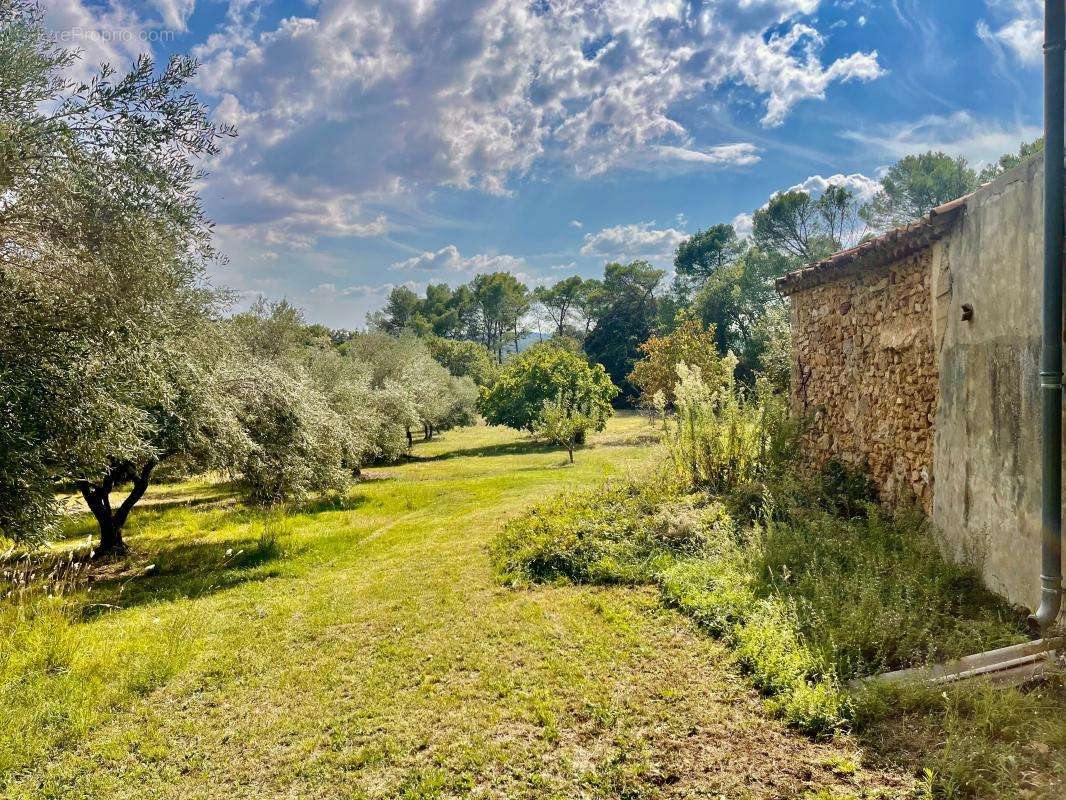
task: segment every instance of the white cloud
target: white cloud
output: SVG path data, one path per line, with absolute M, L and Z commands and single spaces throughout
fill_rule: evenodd
M 653 227 L 654 222 L 643 222 L 606 228 L 598 232 L 586 234 L 580 255 L 606 258 L 622 261 L 644 259 L 661 262 L 671 260 L 677 247 L 689 235 L 675 228 L 657 229 Z
M 227 170 L 219 170 L 208 183 L 205 192 L 210 203 L 216 197 L 235 198 L 225 203 L 226 213 L 216 217 L 219 227 L 228 231 L 236 237 L 300 249 L 312 247 L 322 237 L 372 238 L 386 234 L 391 226 L 387 216 L 383 211 L 372 214 L 365 211 L 360 199 L 349 193 L 338 192 L 332 195 L 312 188 L 304 194 L 285 194 L 275 190 L 267 175 Z
M 152 4 L 157 8 L 166 27 L 183 32 L 187 30 L 187 23 L 195 8 L 196 0 L 151 0 Z
M 992 47 L 1005 47 L 1010 51 L 1023 63 L 1030 66 L 1038 66 L 1042 58 L 1044 3 L 1040 0 L 986 0 L 989 12 L 996 21 L 992 24 L 982 19 L 977 23 L 977 35 Z
M 396 262 L 391 265 L 393 270 L 436 271 L 464 271 L 481 273 L 499 271 L 515 272 L 526 266 L 523 259 L 509 255 L 493 255 L 479 254 L 466 258 L 462 257 L 458 248 L 454 245 L 449 244 L 436 251 L 427 251 L 408 259 Z
M 896 126 L 885 126 L 869 130 L 855 130 L 844 132 L 844 136 L 862 144 L 872 153 L 895 160 L 907 155 L 931 150 L 944 152 L 953 156 L 964 156 L 978 166 L 994 161 L 1004 153 L 1017 151 L 1020 143 L 1038 138 L 1041 134 L 1040 127 L 1019 124 L 1009 128 L 993 120 L 980 119 L 968 112 L 962 111 L 949 115 L 928 115 L 916 121 Z
M 363 297 L 374 296 L 385 297 L 398 285 L 389 283 L 381 284 L 360 284 L 340 288 L 334 283 L 328 282 L 319 284 L 310 290 L 309 296 L 320 299 L 333 299 L 345 297 Z
M 515 273 L 516 276 L 529 276 L 521 270 L 525 267 L 525 262 L 522 258 L 506 254 L 494 255 L 479 254 L 462 260 L 462 269 L 477 273 L 504 271 Z
M 744 0 L 738 4 L 705 4 L 697 8 L 686 0 L 557 0 L 527 3 L 510 0 L 322 0 L 307 7 L 315 16 L 285 18 L 273 30 L 258 30 L 256 1 L 231 2 L 229 24 L 194 51 L 204 63 L 200 87 L 219 102 L 219 117 L 239 124 L 242 134 L 213 172 L 230 176 L 210 208 L 220 222 L 248 225 L 287 217 L 275 207 L 340 200 L 346 208 L 359 208 L 441 185 L 507 195 L 514 180 L 548 164 L 561 165 L 581 175 L 596 175 L 615 168 L 632 168 L 642 153 L 688 168 L 746 166 L 759 159 L 753 144 L 702 145 L 677 119 L 676 108 L 740 85 L 754 91 L 765 104 L 764 124 L 777 126 L 801 101 L 823 98 L 830 83 L 873 79 L 882 74 L 876 53 L 854 52 L 823 64 L 823 38 L 812 25 L 797 18 L 817 11 L 821 0 Z M 300 230 L 313 222 L 302 216 L 289 222 Z M 328 226 L 308 235 L 329 235 Z
M 717 146 L 704 150 L 664 145 L 657 146 L 655 150 L 662 159 L 667 161 L 671 160 L 713 166 L 745 166 L 754 164 L 759 162 L 758 148 L 754 145 L 749 143 L 737 143 Z
M 579 229 L 583 228 L 583 222 L 579 220 L 575 219 L 569 222 L 569 225 L 574 228 Z
M 427 251 L 411 258 L 393 263 L 392 268 L 396 270 L 456 270 L 461 269 L 462 259 L 458 249 L 453 245 L 448 245 L 436 251 Z
M 123 3 L 98 4 L 81 0 L 50 0 L 44 5 L 44 23 L 60 46 L 80 53 L 80 59 L 71 67 L 71 76 L 78 80 L 87 80 L 102 63 L 110 63 L 120 71 L 138 56 L 152 53 L 152 41 L 155 36 L 151 25 Z
M 762 122 L 769 127 L 780 125 L 794 106 L 802 100 L 811 98 L 824 99 L 827 87 L 834 82 L 871 81 L 885 74 L 879 64 L 877 52 L 852 54 L 839 59 L 826 68 L 821 67 L 818 54 L 823 43 L 822 37 L 816 30 L 805 24 L 796 24 L 782 34 L 773 34 L 759 47 L 749 48 L 745 59 L 737 64 L 741 82 L 768 96 L 766 112 Z
M 737 236 L 741 238 L 747 238 L 751 236 L 753 231 L 753 215 L 749 213 L 739 213 L 732 221 L 732 226 L 736 232 Z
M 829 186 L 842 187 L 851 191 L 858 202 L 866 203 L 879 193 L 881 187 L 878 180 L 859 173 L 849 175 L 839 174 L 827 177 L 816 175 L 811 176 L 800 183 L 791 187 L 786 191 L 803 191 L 814 196 L 820 196 Z

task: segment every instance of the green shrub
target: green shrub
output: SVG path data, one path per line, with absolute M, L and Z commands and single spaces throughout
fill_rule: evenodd
M 741 486 L 771 482 L 788 470 L 795 457 L 798 427 L 789 420 L 786 397 L 772 391 L 765 381 L 759 380 L 754 391 L 738 386 L 732 376 L 735 359 L 726 358 L 725 381 L 706 382 L 698 369 L 681 364 L 677 368 L 680 379 L 676 387 L 676 418 L 668 422 L 664 438 L 676 476 L 683 484 L 723 495 Z
M 827 511 L 841 517 L 852 518 L 864 515 L 871 506 L 879 502 L 878 490 L 864 468 L 846 464 L 837 459 L 829 459 L 816 474 L 814 482 L 815 496 L 820 506 Z
M 771 706 L 791 724 L 814 736 L 829 735 L 845 722 L 846 698 L 837 680 L 803 642 L 794 610 L 778 598 L 768 598 L 759 602 L 747 621 L 736 629 L 736 650 L 740 663 L 750 674 L 754 684 L 773 699 Z
M 788 723 L 811 736 L 818 738 L 829 737 L 845 726 L 850 714 L 850 698 L 835 679 L 828 677 L 824 677 L 811 681 L 798 681 L 783 695 L 779 703 L 779 713 Z
M 731 558 L 692 558 L 677 562 L 659 576 L 660 589 L 667 604 L 678 609 L 695 620 L 711 634 L 720 637 L 731 637 L 735 627 L 747 617 L 756 601 L 752 589 L 753 577 Z
M 794 614 L 781 601 L 774 599 L 764 599 L 758 603 L 746 622 L 736 629 L 736 650 L 741 664 L 752 673 L 754 685 L 772 695 L 789 691 L 808 676 L 818 671 L 816 661 L 800 642 L 796 632 L 797 626 Z
M 495 567 L 505 581 L 512 583 L 567 580 L 584 583 L 647 583 L 677 556 L 704 552 L 712 542 L 732 531 L 732 523 L 722 506 L 700 497 L 682 497 L 670 486 L 654 480 L 641 486 L 620 482 L 610 483 L 596 490 L 563 493 L 531 508 L 528 512 L 508 523 L 489 548 Z

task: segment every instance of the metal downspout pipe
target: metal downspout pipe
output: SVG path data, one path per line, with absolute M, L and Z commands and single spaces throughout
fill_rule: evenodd
M 1064 156 L 1064 99 L 1066 76 L 1066 0 L 1045 0 L 1045 171 L 1043 319 L 1041 379 L 1043 422 L 1042 515 L 1042 593 L 1040 608 L 1030 619 L 1031 626 L 1043 633 L 1057 621 L 1062 603 L 1062 503 L 1063 277 L 1064 211 L 1063 201 Z

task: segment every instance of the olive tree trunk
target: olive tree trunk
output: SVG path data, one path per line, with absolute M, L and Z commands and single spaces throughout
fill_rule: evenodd
M 147 490 L 152 472 L 158 463 L 152 459 L 138 467 L 126 464 L 112 468 L 98 483 L 82 480 L 77 481 L 76 485 L 97 522 L 100 534 L 100 543 L 96 550 L 97 557 L 124 554 L 127 549 L 121 533 L 131 511 Z M 110 495 L 114 488 L 125 480 L 132 480 L 132 490 L 117 508 L 112 508 Z

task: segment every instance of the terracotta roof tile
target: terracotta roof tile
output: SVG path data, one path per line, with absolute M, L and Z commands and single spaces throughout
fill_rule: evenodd
M 897 228 L 812 264 L 805 268 L 785 275 L 776 282 L 777 290 L 786 296 L 833 280 L 835 272 L 846 267 L 872 268 L 885 265 L 925 249 L 944 236 L 963 210 L 973 194 L 969 194 L 935 208 L 923 218 L 913 223 Z

